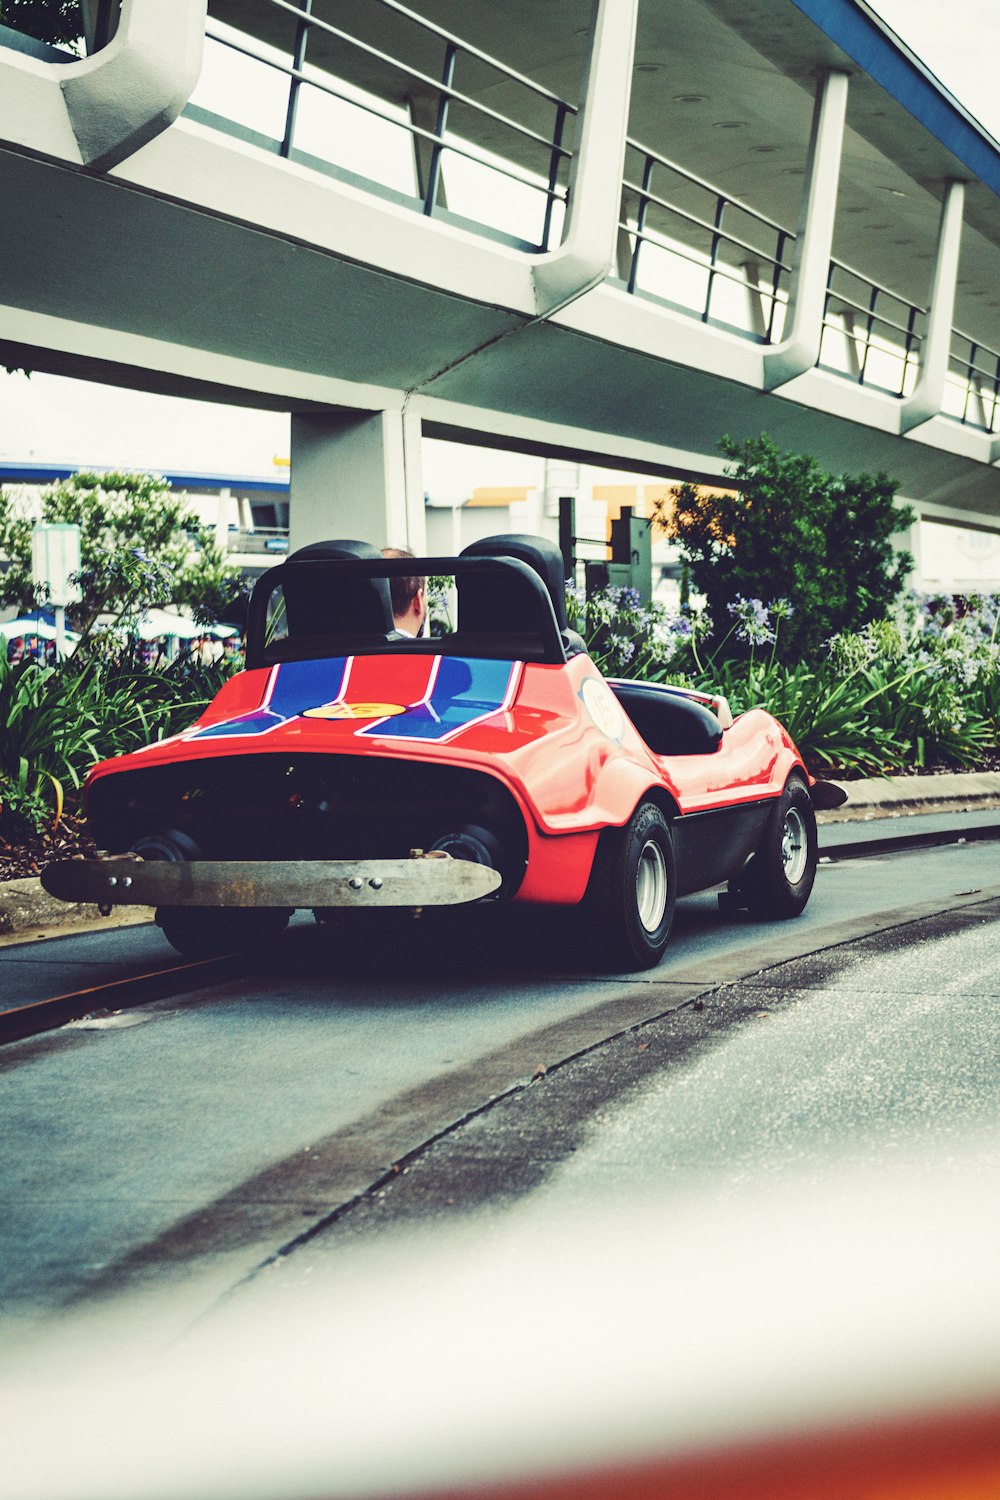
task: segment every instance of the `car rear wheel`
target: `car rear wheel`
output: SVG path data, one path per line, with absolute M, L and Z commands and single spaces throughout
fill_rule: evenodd
M 213 907 L 161 907 L 156 909 L 155 920 L 169 943 L 185 957 L 207 957 L 259 948 L 277 938 L 286 927 L 292 912 L 286 908 Z M 199 850 L 189 835 L 171 830 L 144 836 L 134 846 L 134 852 L 145 860 L 190 861 L 198 859 Z
M 156 909 L 155 920 L 169 943 L 182 955 L 193 958 L 213 957 L 231 953 L 236 954 L 263 947 L 278 937 L 287 926 L 291 913 L 289 909 L 265 908 L 160 907 Z
M 775 807 L 758 849 L 739 878 L 739 891 L 749 910 L 756 916 L 781 919 L 798 916 L 804 909 L 810 897 L 818 862 L 818 845 L 815 813 L 807 786 L 799 777 L 793 776 L 788 782 Z
M 635 969 L 654 967 L 660 960 L 667 946 L 673 916 L 676 894 L 675 864 L 671 829 L 661 810 L 652 803 L 642 803 L 624 828 L 603 831 L 585 904 L 585 916 L 597 939 L 601 958 L 614 966 Z

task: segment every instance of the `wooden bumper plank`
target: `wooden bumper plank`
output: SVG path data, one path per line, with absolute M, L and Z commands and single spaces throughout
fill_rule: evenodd
M 61 861 L 48 866 L 41 876 L 43 888 L 64 901 L 114 905 L 238 907 L 404 907 L 463 904 L 492 894 L 501 885 L 501 875 L 492 868 L 446 857 L 356 861 L 144 861 L 133 858 Z

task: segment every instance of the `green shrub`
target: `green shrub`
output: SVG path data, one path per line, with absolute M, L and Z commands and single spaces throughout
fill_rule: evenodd
M 188 727 L 230 673 L 224 666 L 203 666 L 185 657 L 159 669 L 137 666 L 127 651 L 116 655 L 73 658 L 55 667 L 29 660 L 13 665 L 0 652 L 0 802 L 5 820 L 13 818 L 38 829 L 61 815 L 64 798 L 74 805 L 87 772 L 99 760 L 131 751 Z
M 779 660 L 811 659 L 834 632 L 855 631 L 889 612 L 913 563 L 908 554 L 895 552 L 890 538 L 913 520 L 912 510 L 894 505 L 896 485 L 887 475 L 830 476 L 809 456 L 781 451 L 766 434 L 740 443 L 726 436 L 720 441 L 734 488 L 716 493 L 688 484 L 674 488 L 658 508 L 656 518 L 680 544 L 682 556 L 695 588 L 707 601 L 713 647 L 717 649 L 729 630 L 728 610 L 739 601 L 785 598 L 789 606 L 777 653 Z M 749 655 L 747 643 L 738 637 L 730 643 L 731 654 Z
M 727 633 L 713 642 L 704 615 L 672 614 L 660 605 L 643 606 L 633 590 L 605 589 L 588 600 L 579 591 L 567 590 L 569 621 L 581 632 L 596 663 L 606 675 L 660 681 L 726 694 L 735 713 L 763 706 L 784 724 L 810 766 L 866 774 L 938 764 L 975 767 L 1000 746 L 1000 599 L 987 596 L 970 600 L 912 599 L 907 624 L 885 617 L 831 637 L 807 662 L 787 663 L 780 659 L 781 640 L 795 618 L 790 601 L 738 597 L 726 606 Z

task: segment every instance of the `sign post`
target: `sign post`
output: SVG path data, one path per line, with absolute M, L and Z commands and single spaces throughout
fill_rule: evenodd
M 80 528 L 77 524 L 39 523 L 32 530 L 32 577 L 35 584 L 46 588 L 55 613 L 55 647 L 57 659 L 62 659 L 66 652 L 65 609 L 67 605 L 78 601 L 81 596 L 78 587 L 70 581 L 71 577 L 79 573 L 81 564 Z

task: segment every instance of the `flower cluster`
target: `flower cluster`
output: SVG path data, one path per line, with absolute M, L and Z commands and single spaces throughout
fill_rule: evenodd
M 900 661 L 906 654 L 907 646 L 898 624 L 890 619 L 882 619 L 867 624 L 860 632 L 840 632 L 824 643 L 832 666 L 844 675 L 850 675 L 873 663 L 880 662 L 886 664 Z
M 727 605 L 727 610 L 734 620 L 734 632 L 736 639 L 753 647 L 776 643 L 779 620 L 790 618 L 794 612 L 791 602 L 785 598 L 774 600 L 767 605 L 759 598 L 745 598 L 738 594 L 736 599 Z
M 590 654 L 605 675 L 660 680 L 669 675 L 674 678 L 692 665 L 692 646 L 708 625 L 685 613 L 672 613 L 656 601 L 645 605 L 638 590 L 628 587 L 609 586 L 587 596 L 585 590 L 568 581 L 566 587 L 567 616 L 570 626 L 583 636 Z

